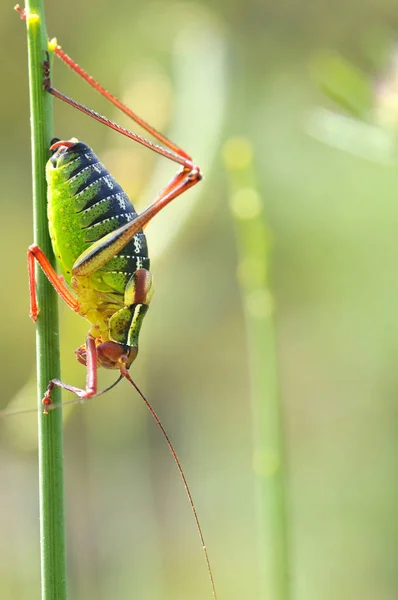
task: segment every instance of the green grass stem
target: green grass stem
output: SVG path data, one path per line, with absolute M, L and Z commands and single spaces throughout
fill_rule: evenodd
M 260 573 L 260 599 L 287 600 L 289 596 L 287 530 L 285 503 L 284 460 L 280 401 L 278 391 L 278 376 L 274 324 L 274 303 L 269 283 L 270 234 L 265 218 L 263 204 L 256 183 L 252 159 L 253 152 L 250 144 L 245 138 L 231 138 L 224 147 L 224 159 L 228 175 L 230 190 L 230 207 L 234 217 L 238 255 L 238 276 L 244 311 L 250 379 L 253 432 L 253 467 L 256 491 Z
M 49 415 L 43 415 L 41 401 L 49 381 L 60 376 L 59 345 L 57 297 L 55 292 L 40 269 L 37 267 L 37 297 L 40 314 L 37 321 L 36 334 L 38 394 L 39 409 L 39 473 L 42 600 L 66 600 L 65 534 L 63 480 L 62 425 L 62 410 L 51 411 Z M 34 239 L 50 260 L 54 261 L 48 230 L 45 167 L 49 154 L 49 146 L 52 135 L 52 97 L 43 91 L 43 72 L 42 65 L 47 47 L 47 35 L 45 26 L 43 1 L 39 0 L 26 0 L 26 18 L 29 60 L 29 71 L 33 189 L 34 219 Z M 51 397 L 55 403 L 61 402 L 58 388 Z

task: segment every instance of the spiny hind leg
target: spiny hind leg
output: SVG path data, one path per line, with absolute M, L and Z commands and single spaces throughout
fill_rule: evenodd
M 106 89 L 90 75 L 87 74 L 82 67 L 75 62 L 70 56 L 66 54 L 57 43 L 54 48 L 54 51 L 57 56 L 84 80 L 104 97 L 156 139 L 174 153 L 188 162 L 192 160 L 189 154 L 141 118 L 131 109 L 123 103 Z
M 54 39 L 49 42 L 49 48 L 64 62 L 90 85 L 119 109 L 143 128 L 148 133 L 163 145 L 158 145 L 139 135 L 121 126 L 102 115 L 71 98 L 52 86 L 51 77 L 51 67 L 49 57 L 49 50 L 45 54 L 46 58 L 43 62 L 43 86 L 44 90 L 92 118 L 146 147 L 176 163 L 180 164 L 184 169 L 192 170 L 198 168 L 194 164 L 190 155 L 176 144 L 172 142 L 164 135 L 159 132 L 111 94 L 81 68 L 73 59 L 63 52 L 61 48 Z
M 44 413 L 48 415 L 48 407 L 52 404 L 51 393 L 56 386 L 60 387 L 75 394 L 82 400 L 95 397 L 97 394 L 97 358 L 95 338 L 89 333 L 86 338 L 86 388 L 84 389 L 79 388 L 64 383 L 57 379 L 53 379 L 49 383 L 42 402 L 44 406 Z

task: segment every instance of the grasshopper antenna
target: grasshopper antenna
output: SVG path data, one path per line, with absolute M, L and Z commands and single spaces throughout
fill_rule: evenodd
M 121 369 L 121 376 L 127 379 L 135 389 L 144 402 L 160 429 L 166 441 L 176 464 L 186 492 L 192 511 L 204 554 L 206 565 L 212 588 L 213 600 L 217 600 L 216 590 L 208 553 L 198 516 L 188 484 L 181 465 L 171 441 L 154 409 L 136 384 L 130 376 L 127 369 L 124 365 Z
M 46 411 L 49 412 L 56 409 L 73 404 L 80 404 L 84 403 L 92 398 L 96 398 L 106 393 L 116 387 L 117 384 L 122 380 L 123 376 L 121 374 L 116 381 L 109 386 L 103 390 L 97 393 L 89 398 L 81 399 L 76 399 L 55 404 L 51 404 L 44 406 L 42 412 Z M 23 414 L 36 413 L 40 411 L 36 408 L 32 408 L 28 409 L 22 409 L 10 410 L 6 409 L 0 410 L 0 418 Z

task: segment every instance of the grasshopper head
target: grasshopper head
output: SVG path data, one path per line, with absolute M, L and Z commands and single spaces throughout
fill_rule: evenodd
M 90 158 L 96 158 L 89 147 L 85 143 L 80 141 L 76 138 L 72 138 L 69 140 L 61 140 L 57 138 L 53 138 L 51 141 L 50 150 L 51 155 L 48 164 L 48 168 L 51 169 L 67 168 L 71 163 L 72 167 L 72 171 L 78 166 L 78 162 L 90 160 Z
M 76 138 L 71 138 L 71 140 L 61 140 L 57 138 L 53 138 L 51 142 L 50 148 L 51 156 L 50 160 L 54 168 L 55 167 L 60 166 L 59 163 L 64 161 L 65 159 L 68 160 L 67 154 L 71 154 L 71 150 L 75 145 L 79 143 Z
M 122 345 L 116 342 L 110 341 L 99 343 L 96 347 L 97 360 L 99 365 L 108 369 L 119 369 L 122 365 L 128 369 L 138 354 L 138 347 Z M 86 366 L 87 364 L 87 355 L 85 344 L 78 348 L 75 352 L 78 362 Z

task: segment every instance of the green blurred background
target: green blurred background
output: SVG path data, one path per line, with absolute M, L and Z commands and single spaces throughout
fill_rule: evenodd
M 192 154 L 205 173 L 205 181 L 165 211 L 147 230 L 156 290 L 142 333 L 140 355 L 131 372 L 158 412 L 175 445 L 191 485 L 210 554 L 220 600 L 260 599 L 252 461 L 249 368 L 237 276 L 237 254 L 222 155 L 226 140 L 239 135 L 251 141 L 257 178 L 273 238 L 272 278 L 276 305 L 276 329 L 288 468 L 287 505 L 289 515 L 292 599 L 299 600 L 391 600 L 398 596 L 398 481 L 396 471 L 398 447 L 398 362 L 397 272 L 398 172 L 396 159 L 372 161 L 323 143 L 309 134 L 309 122 L 319 106 L 334 107 L 314 82 L 311 67 L 327 50 L 343 56 L 374 79 L 385 65 L 398 22 L 398 11 L 394 0 L 334 2 L 249 0 L 198 2 L 69 2 L 47 2 L 47 30 L 82 66 L 158 128 L 165 131 Z M 134 392 L 123 382 L 116 390 L 82 407 L 65 411 L 65 442 L 69 596 L 75 600 L 211 598 L 200 546 L 183 489 L 162 437 Z M 2 387 L 1 407 L 34 407 L 34 327 L 28 316 L 26 248 L 32 241 L 29 122 L 25 28 L 7 1 L 0 4 L 1 81 L 0 154 L 2 163 L 1 360 Z M 35 415 L 25 415 L 0 420 L 0 600 L 39 599 L 38 495 Z M 55 106 L 55 134 L 62 138 L 79 137 L 91 146 L 141 209 L 174 171 L 166 162 L 58 102 Z M 79 386 L 84 383 L 84 369 L 75 361 L 73 350 L 82 343 L 88 325 L 61 306 L 62 379 Z M 58 88 L 123 123 L 128 123 L 58 62 L 53 77 Z M 104 386 L 113 379 L 104 371 L 100 380 Z

